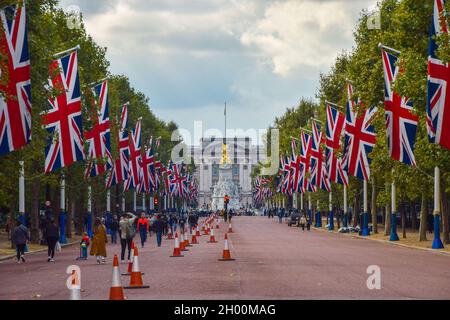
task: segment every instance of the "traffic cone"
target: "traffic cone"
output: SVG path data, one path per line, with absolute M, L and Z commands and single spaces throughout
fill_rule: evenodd
M 183 233 L 181 233 L 180 240 L 180 250 L 186 252 L 184 251 L 188 251 L 190 250 L 186 249 L 185 242 L 185 234 Z
M 204 235 L 209 235 L 209 227 L 208 223 L 205 227 L 204 231 Z
M 217 243 L 217 242 L 214 235 L 214 229 L 211 229 L 210 240 L 209 239 L 208 243 Z
M 185 228 L 184 236 L 185 248 L 188 247 L 192 247 L 192 246 L 189 241 L 189 233 L 187 228 Z
M 114 258 L 113 267 L 113 271 L 112 284 L 110 290 L 110 295 L 109 300 L 125 300 L 123 288 L 121 284 L 120 273 L 119 264 L 119 260 L 117 255 L 115 255 Z
M 193 227 L 191 230 L 191 244 L 198 244 L 198 242 L 196 236 L 195 230 Z
M 196 237 L 200 237 L 201 236 L 199 227 L 197 224 L 196 231 Z
M 131 275 L 132 271 L 133 261 L 134 260 L 129 261 L 128 266 L 128 271 L 127 269 L 128 273 L 126 274 L 121 274 L 124 275 Z M 132 241 L 131 246 L 131 250 L 133 250 L 133 253 L 135 248 L 134 242 L 135 241 Z
M 167 240 L 173 240 L 172 228 L 169 226 L 168 231 Z
M 228 243 L 228 236 L 229 235 L 225 234 L 224 242 L 224 246 L 223 255 L 222 259 L 219 259 L 219 261 L 233 261 L 236 259 L 232 259 L 231 256 Z
M 220 224 L 218 223 L 220 223 L 218 219 L 216 221 L 216 229 L 220 229 Z
M 173 253 L 174 254 L 170 257 L 183 257 L 185 256 L 181 255 L 180 244 L 178 236 L 178 233 L 176 233 L 175 236 L 175 245 Z
M 140 271 L 138 257 L 139 256 L 137 247 L 135 247 L 134 250 L 133 264 L 131 276 L 130 280 L 130 284 L 129 286 L 124 288 L 125 289 L 143 289 L 148 288 L 150 287 L 143 284 L 142 275 Z
M 228 233 L 233 233 L 232 226 L 231 222 L 229 225 Z
M 77 277 L 75 270 L 73 270 L 72 273 L 72 287 L 70 290 L 70 300 L 81 300 L 81 289 L 80 284 Z

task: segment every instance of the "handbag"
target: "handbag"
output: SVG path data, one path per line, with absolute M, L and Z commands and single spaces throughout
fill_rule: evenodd
M 56 252 L 61 252 L 61 245 L 59 241 L 56 243 L 56 244 L 55 248 Z

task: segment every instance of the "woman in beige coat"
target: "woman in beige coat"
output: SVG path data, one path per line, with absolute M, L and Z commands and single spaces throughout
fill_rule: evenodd
M 107 255 L 106 251 L 107 235 L 106 228 L 102 223 L 100 219 L 101 218 L 96 218 L 94 225 L 94 233 L 92 241 L 91 249 L 90 254 L 92 256 L 96 255 L 97 263 L 100 264 L 100 263 L 104 264 L 106 263 L 105 258 Z

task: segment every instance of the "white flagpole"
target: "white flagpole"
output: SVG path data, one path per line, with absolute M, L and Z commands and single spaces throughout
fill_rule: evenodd
M 397 226 L 396 228 L 397 220 L 397 213 L 396 192 L 396 185 L 394 181 L 393 180 L 391 187 L 391 205 L 392 211 L 390 219 L 391 219 L 391 226 L 390 241 L 399 241 L 399 239 L 397 233 Z
M 142 207 L 145 214 L 146 211 L 146 195 L 144 192 L 142 195 Z
M 92 187 L 90 186 L 88 186 L 88 199 L 87 206 L 88 216 L 87 229 L 88 235 L 91 239 L 93 235 L 92 232 Z
M 135 189 L 133 192 L 133 210 L 136 215 L 137 212 L 137 197 Z
M 21 217 L 18 219 L 22 219 L 24 220 L 19 220 L 23 223 L 25 223 L 25 178 L 24 165 L 24 161 L 19 161 L 19 213 Z
M 361 224 L 362 226 L 362 236 L 366 236 L 370 235 L 370 233 L 368 227 L 368 184 L 367 180 L 364 180 L 363 185 L 363 199 L 364 203 L 363 210 L 363 220 Z
M 65 232 L 66 214 L 66 209 L 65 188 L 65 177 L 64 172 L 61 176 L 60 189 L 60 217 L 59 221 L 60 233 L 60 237 L 59 241 L 62 245 L 63 244 L 67 243 Z
M 343 189 L 344 195 L 344 227 L 348 227 L 348 192 L 347 187 L 344 183 L 344 191 Z
M 433 211 L 434 219 L 434 238 L 432 246 L 432 249 L 440 249 L 444 248 L 444 246 L 440 238 L 440 171 L 439 167 L 435 167 L 434 188 L 434 213 Z
M 328 230 L 331 231 L 335 230 L 334 229 L 334 222 L 333 209 L 333 205 L 332 201 L 333 199 L 332 194 L 334 193 L 330 192 L 329 193 L 329 226 Z
M 71 53 L 74 51 L 76 51 L 81 49 L 80 45 L 77 45 L 76 47 L 60 52 L 53 55 L 54 58 L 58 58 L 56 57 L 60 56 Z

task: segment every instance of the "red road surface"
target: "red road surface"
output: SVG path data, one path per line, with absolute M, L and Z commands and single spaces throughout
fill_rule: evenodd
M 345 236 L 314 231 L 308 232 L 278 224 L 275 220 L 259 217 L 234 217 L 233 222 L 233 233 L 229 238 L 231 252 L 234 262 L 219 262 L 223 248 L 223 236 L 227 226 L 221 221 L 221 230 L 214 230 L 218 244 L 208 244 L 209 236 L 199 237 L 200 244 L 188 249 L 184 258 L 170 258 L 174 242 L 165 240 L 161 248 L 157 248 L 155 237 L 150 238 L 145 248 L 140 250 L 140 265 L 145 284 L 150 285 L 150 289 L 136 290 L 126 290 L 126 295 L 129 300 L 146 299 L 180 299 L 184 300 L 217 299 L 235 300 L 242 299 L 450 299 L 450 256 L 425 251 L 393 246 L 377 242 L 350 238 Z M 45 254 L 29 255 L 26 264 L 18 265 L 13 261 L 0 262 L 0 299 L 69 299 L 69 292 L 66 286 L 66 268 L 73 264 L 81 267 L 82 299 L 99 300 L 108 298 L 112 272 L 112 255 L 120 253 L 120 245 L 108 246 L 108 265 L 97 265 L 94 257 L 82 262 L 74 261 L 80 250 L 76 247 L 66 248 L 56 258 L 56 263 L 47 263 Z M 370 264 L 381 267 L 381 290 L 368 290 L 366 283 L 369 275 L 365 272 Z M 121 276 L 122 284 L 127 285 L 130 277 Z M 126 271 L 127 265 L 121 265 L 121 272 Z

